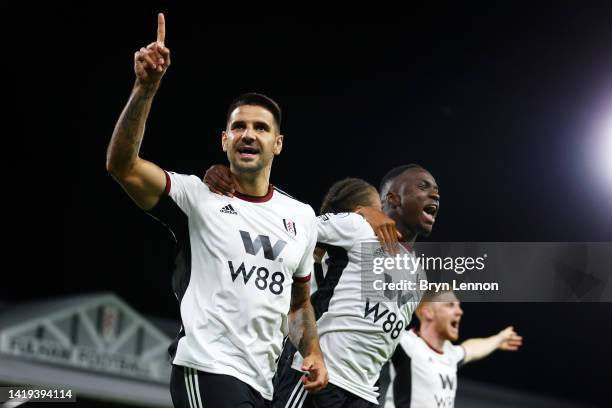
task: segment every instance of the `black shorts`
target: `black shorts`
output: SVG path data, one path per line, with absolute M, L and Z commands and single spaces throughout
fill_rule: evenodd
M 210 407 L 221 408 L 270 408 L 270 401 L 265 400 L 260 393 L 247 384 L 232 376 L 204 372 L 191 368 L 173 365 L 172 369 L 170 385 L 171 396 L 175 408 L 206 408 Z
M 273 408 L 373 408 L 378 406 L 359 397 L 331 383 L 330 383 L 321 391 L 315 394 L 308 393 L 304 388 L 301 380 L 302 374 L 301 372 L 291 368 L 296 349 L 287 339 L 284 347 L 278 362 L 277 372 L 274 381 L 274 389 Z
M 273 380 L 274 392 L 272 408 L 301 408 L 312 407 L 310 399 L 306 402 L 308 394 L 304 388 L 301 381 L 302 373 L 291 368 L 293 359 L 296 349 L 289 340 L 285 338 L 282 352 L 277 362 L 277 370 Z

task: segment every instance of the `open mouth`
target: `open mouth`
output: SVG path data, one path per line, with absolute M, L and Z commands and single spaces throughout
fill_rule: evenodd
M 259 149 L 255 147 L 251 146 L 241 146 L 237 148 L 237 151 L 242 158 L 249 158 L 253 157 L 258 154 L 259 154 Z
M 459 325 L 459 320 L 455 320 L 450 322 L 452 328 L 457 329 Z
M 426 205 L 423 209 L 423 214 L 425 219 L 427 223 L 433 224 L 438 211 L 438 204 L 434 203 L 433 203 Z

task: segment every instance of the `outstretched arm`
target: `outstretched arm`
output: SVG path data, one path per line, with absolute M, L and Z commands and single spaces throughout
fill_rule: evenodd
M 309 297 L 310 289 L 310 282 L 294 282 L 292 285 L 291 304 L 288 316 L 289 324 L 289 337 L 291 341 L 298 350 L 304 359 L 302 370 L 310 373 L 302 377 L 305 390 L 312 392 L 317 392 L 326 386 L 328 381 L 328 375 L 319 343 L 314 313 Z
M 165 34 L 165 17 L 160 12 L 158 19 L 157 41 L 152 43 L 136 52 L 134 56 L 134 67 L 136 79 L 133 89 L 127 104 L 120 116 L 115 128 L 107 150 L 106 169 L 122 186 L 127 193 L 141 208 L 150 209 L 156 204 L 166 187 L 166 179 L 163 170 L 154 164 L 139 157 L 139 150 L 144 135 L 145 125 L 151 106 L 153 98 L 170 63 L 170 51 L 164 46 Z
M 477 360 L 486 357 L 496 350 L 516 351 L 522 344 L 522 337 L 515 332 L 512 326 L 506 328 L 497 334 L 487 338 L 475 338 L 464 341 L 461 345 L 465 351 L 464 363 Z

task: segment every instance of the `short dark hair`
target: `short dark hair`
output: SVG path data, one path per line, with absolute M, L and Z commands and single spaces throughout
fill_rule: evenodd
M 320 214 L 350 212 L 357 206 L 367 206 L 371 204 L 370 194 L 372 191 L 376 192 L 375 187 L 363 179 L 355 178 L 347 178 L 333 184 L 327 192 L 320 209 Z
M 226 120 L 226 123 L 229 123 L 230 117 L 233 111 L 238 107 L 245 105 L 261 106 L 271 112 L 276 123 L 277 129 L 280 133 L 282 113 L 280 107 L 274 100 L 267 96 L 259 93 L 250 92 L 240 95 L 232 101 L 228 109 Z
M 408 164 L 396 167 L 387 172 L 380 182 L 379 190 L 381 197 L 385 195 L 389 189 L 390 185 L 395 178 L 402 174 L 407 170 L 415 168 L 420 169 L 424 169 L 419 164 L 413 163 Z

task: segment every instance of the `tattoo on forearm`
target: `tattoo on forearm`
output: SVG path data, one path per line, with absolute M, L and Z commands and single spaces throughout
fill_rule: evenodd
M 289 336 L 292 342 L 298 349 L 303 356 L 307 355 L 318 342 L 317 328 L 315 322 L 314 313 L 310 304 L 294 312 L 294 319 L 290 320 L 289 331 Z
M 108 150 L 108 154 L 112 161 L 121 165 L 125 165 L 129 166 L 137 157 L 144 134 L 145 125 L 150 109 L 155 92 L 154 88 L 143 92 L 133 92 L 116 125 Z

